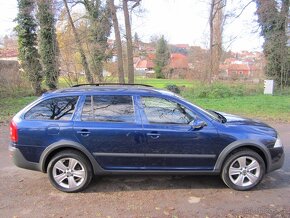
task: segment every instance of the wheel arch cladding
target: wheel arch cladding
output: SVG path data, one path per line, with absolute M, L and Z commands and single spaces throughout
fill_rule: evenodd
M 40 170 L 45 173 L 47 172 L 47 169 L 50 159 L 59 152 L 66 150 L 73 150 L 79 152 L 85 157 L 86 157 L 91 165 L 92 168 L 95 175 L 96 174 L 102 172 L 102 168 L 100 166 L 90 153 L 88 150 L 86 150 L 84 146 L 75 142 L 69 141 L 59 141 L 47 147 L 40 157 Z
M 265 145 L 262 144 L 258 142 L 254 141 L 242 140 L 244 141 L 236 141 L 232 143 L 225 147 L 218 157 L 217 161 L 214 168 L 214 171 L 219 172 L 221 172 L 223 165 L 226 159 L 233 153 L 242 149 L 249 149 L 258 153 L 264 161 L 266 169 L 266 173 L 270 168 L 271 162 L 270 163 L 271 158 L 270 154 Z

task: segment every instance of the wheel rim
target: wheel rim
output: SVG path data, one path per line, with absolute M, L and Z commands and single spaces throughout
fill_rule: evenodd
M 77 160 L 73 158 L 63 158 L 59 160 L 58 160 L 53 167 L 53 177 L 55 182 L 60 186 L 67 189 L 74 189 L 80 186 L 84 183 L 86 176 L 86 172 L 84 167 L 82 163 Z
M 261 170 L 260 164 L 259 163 L 255 158 L 248 156 L 243 156 L 234 160 L 231 164 L 229 168 L 229 175 L 230 179 L 235 185 L 243 187 L 252 185 L 252 184 L 256 183 L 260 176 Z

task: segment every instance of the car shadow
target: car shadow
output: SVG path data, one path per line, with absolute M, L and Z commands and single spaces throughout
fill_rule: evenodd
M 182 176 L 154 175 L 116 175 L 112 176 L 105 176 L 95 177 L 89 186 L 83 193 L 106 192 L 135 191 L 148 190 L 163 190 L 186 189 L 226 189 L 228 188 L 223 182 L 220 176 L 198 176 L 186 175 Z M 251 190 L 252 191 L 272 190 L 290 187 L 290 172 L 282 170 L 278 170 L 265 175 L 262 181 L 258 186 Z
M 277 170 L 265 175 L 262 181 L 253 191 L 270 190 L 280 189 L 290 187 L 290 171 L 285 171 L 287 170 L 279 169 L 281 170 Z
M 89 186 L 83 193 L 100 192 L 112 192 L 129 191 L 152 190 L 159 190 L 182 189 L 221 189 L 228 188 L 224 184 L 219 176 L 167 176 L 145 175 L 120 175 L 116 176 L 107 176 L 95 177 L 92 182 Z

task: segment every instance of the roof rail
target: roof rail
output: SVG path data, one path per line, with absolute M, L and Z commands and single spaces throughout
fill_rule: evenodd
M 111 85 L 118 85 L 133 86 L 141 86 L 148 87 L 152 87 L 154 86 L 143 84 L 132 84 L 126 83 L 128 84 L 124 83 L 94 83 L 90 84 L 81 84 L 73 85 L 72 87 L 88 86 L 96 86 Z

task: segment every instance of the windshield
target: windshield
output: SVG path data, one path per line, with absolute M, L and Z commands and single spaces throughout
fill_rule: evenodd
M 212 110 L 207 110 L 188 101 L 184 98 L 183 97 L 176 94 L 173 95 L 176 97 L 177 97 L 182 100 L 185 101 L 189 104 L 201 111 L 211 118 L 219 122 L 225 123 L 226 122 L 226 118 L 220 114 Z

